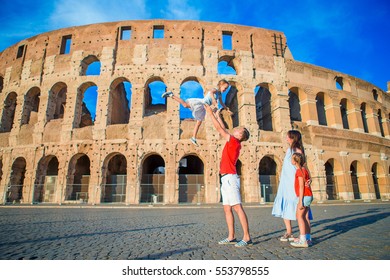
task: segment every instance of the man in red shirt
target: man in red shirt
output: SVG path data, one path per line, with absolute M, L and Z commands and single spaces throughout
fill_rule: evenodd
M 245 127 L 238 127 L 234 128 L 232 134 L 229 133 L 223 124 L 223 122 L 220 117 L 220 111 L 217 111 L 216 116 L 214 114 L 210 106 L 205 105 L 205 109 L 210 116 L 214 126 L 223 138 L 227 141 L 224 147 L 220 164 L 221 186 L 222 199 L 228 231 L 228 237 L 220 241 L 219 244 L 235 244 L 236 247 L 244 247 L 253 244 L 249 232 L 248 220 L 241 203 L 240 186 L 240 180 L 237 174 L 236 164 L 240 153 L 241 146 L 241 142 L 248 140 L 250 133 Z M 236 212 L 240 221 L 243 231 L 243 239 L 237 242 L 235 235 L 234 218 L 232 209 Z

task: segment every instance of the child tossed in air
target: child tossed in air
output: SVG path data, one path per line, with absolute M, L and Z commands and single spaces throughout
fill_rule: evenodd
M 196 124 L 193 131 L 193 135 L 190 139 L 194 145 L 198 146 L 197 139 L 196 137 L 200 126 L 205 118 L 206 112 L 204 106 L 206 104 L 215 108 L 215 112 L 217 109 L 218 101 L 224 109 L 226 109 L 230 112 L 222 100 L 222 92 L 226 91 L 230 84 L 224 79 L 218 82 L 217 88 L 213 88 L 213 89 L 207 92 L 203 99 L 199 98 L 190 98 L 185 101 L 179 97 L 175 96 L 172 92 L 166 92 L 162 94 L 162 98 L 171 97 L 182 105 L 183 107 L 188 108 L 192 111 L 192 114 L 196 121 Z
M 305 161 L 304 156 L 300 153 L 294 153 L 291 158 L 292 164 L 296 167 L 295 182 L 294 186 L 296 195 L 299 198 L 296 213 L 296 215 L 300 233 L 300 237 L 289 243 L 294 247 L 306 248 L 311 244 L 311 240 L 307 237 L 310 235 L 310 224 L 308 216 L 308 212 L 311 204 L 313 200 L 313 196 L 310 184 L 306 183 L 310 180 L 310 176 L 308 170 L 304 167 Z

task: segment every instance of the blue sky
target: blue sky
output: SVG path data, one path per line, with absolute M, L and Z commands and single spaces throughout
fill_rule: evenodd
M 0 51 L 24 39 L 41 33 L 66 27 L 102 22 L 126 20 L 159 19 L 197 20 L 228 23 L 259 27 L 281 31 L 285 33 L 290 50 L 296 60 L 328 68 L 366 80 L 386 91 L 387 83 L 390 79 L 390 1 L 382 0 L 373 1 L 363 0 L 333 0 L 319 1 L 307 0 L 281 1 L 243 0 L 239 1 L 227 0 L 191 0 L 108 0 L 58 0 L 52 1 L 2 0 L 0 12 Z

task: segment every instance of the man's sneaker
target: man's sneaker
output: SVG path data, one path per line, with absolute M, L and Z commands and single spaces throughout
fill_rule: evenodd
M 305 248 L 309 247 L 309 245 L 307 241 L 298 240 L 298 241 L 291 242 L 290 245 L 297 248 Z
M 191 137 L 190 140 L 195 146 L 199 146 L 196 139 L 193 137 Z
M 293 234 L 290 234 L 286 233 L 278 240 L 285 242 L 290 241 L 294 241 L 294 237 Z
M 169 91 L 168 92 L 164 92 L 161 97 L 164 98 L 173 96 L 173 92 Z

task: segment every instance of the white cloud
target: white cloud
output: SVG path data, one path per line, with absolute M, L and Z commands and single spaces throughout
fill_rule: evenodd
M 91 0 L 58 0 L 55 5 L 55 9 L 50 16 L 50 23 L 54 29 L 70 26 L 75 26 L 96 23 L 115 21 L 144 19 L 150 17 L 150 13 L 146 9 L 145 1 L 143 0 L 120 1 L 120 0 L 105 1 Z
M 163 17 L 168 19 L 183 20 L 198 20 L 200 19 L 201 9 L 195 7 L 190 5 L 187 0 L 168 0 L 168 4 L 165 10 L 161 10 L 161 13 Z

